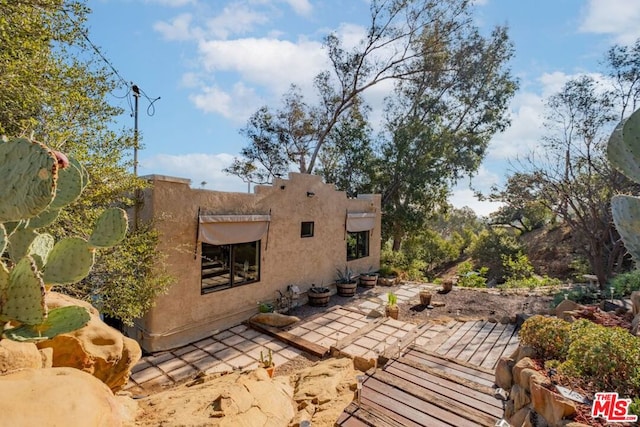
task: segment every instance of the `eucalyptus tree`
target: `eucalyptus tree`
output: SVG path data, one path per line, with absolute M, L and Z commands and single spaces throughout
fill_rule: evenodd
M 292 91 L 286 96 L 295 95 L 297 102 L 293 104 L 286 102 L 281 109 L 274 111 L 268 107 L 263 107 L 250 119 L 247 127 L 255 131 L 247 133 L 248 145 L 227 171 L 249 181 L 268 182 L 274 177 L 294 168 L 304 173 L 314 173 L 319 166 L 327 173 L 331 165 L 320 165 L 323 159 L 330 160 L 336 157 L 330 153 L 323 153 L 324 150 L 358 149 L 347 144 L 342 147 L 331 144 L 335 135 L 334 128 L 346 122 L 341 121 L 353 108 L 360 107 L 363 95 L 381 83 L 426 80 L 435 83 L 449 72 L 441 64 L 451 64 L 451 57 L 457 54 L 451 50 L 470 36 L 477 43 L 483 40 L 477 33 L 472 22 L 473 1 L 464 0 L 372 0 L 370 6 L 370 18 L 362 38 L 351 47 L 334 32 L 325 37 L 324 44 L 331 67 L 315 77 L 316 100 L 310 103 Z M 466 81 L 459 87 L 481 85 L 483 76 L 470 68 L 458 72 L 458 77 Z M 285 115 L 287 126 L 273 126 L 273 119 Z M 496 99 L 498 105 L 504 100 Z

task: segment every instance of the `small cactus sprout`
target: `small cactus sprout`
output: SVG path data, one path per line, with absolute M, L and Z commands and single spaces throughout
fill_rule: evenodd
M 95 248 L 115 245 L 125 237 L 127 226 L 126 213 L 121 209 L 110 209 L 101 216 L 91 237 L 91 243 L 84 239 L 76 237 L 65 238 L 54 244 L 54 237 L 36 230 L 55 222 L 61 208 L 77 200 L 89 181 L 88 172 L 76 160 L 61 153 L 53 151 L 41 144 L 24 139 L 2 139 L 0 143 L 0 173 L 2 178 L 0 188 L 0 331 L 4 337 L 16 340 L 42 340 L 83 327 L 89 320 L 90 316 L 86 308 L 73 306 L 54 309 L 48 312 L 45 302 L 46 291 L 53 285 L 63 285 L 76 282 L 87 276 L 94 262 Z
M 264 353 L 261 349 L 260 356 L 260 361 L 264 368 L 268 368 L 273 366 L 272 351 L 271 349 L 268 349 L 266 356 L 262 354 Z

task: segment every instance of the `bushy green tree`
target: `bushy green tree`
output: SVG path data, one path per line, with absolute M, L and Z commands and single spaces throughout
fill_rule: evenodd
M 130 154 L 134 143 L 131 133 L 119 133 L 113 130 L 113 119 L 121 111 L 108 103 L 109 94 L 117 88 L 127 90 L 90 46 L 84 24 L 90 12 L 83 1 L 69 0 L 0 0 L 0 134 L 11 136 L 27 135 L 53 148 L 77 158 L 88 170 L 90 182 L 81 199 L 64 212 L 48 231 L 58 237 L 69 235 L 87 235 L 99 212 L 106 206 L 130 207 L 133 203 L 132 196 L 145 184 L 130 172 Z M 98 263 L 93 278 L 100 272 L 100 289 L 106 295 L 129 294 L 138 296 L 140 304 L 148 306 L 162 288 L 153 288 L 156 292 L 134 292 L 129 287 L 139 285 L 130 280 L 125 286 L 119 279 L 120 271 L 103 268 Z M 95 293 L 90 281 L 79 285 L 69 291 L 89 301 Z M 120 261 L 126 263 L 141 255 L 137 249 L 126 243 L 119 250 Z M 105 304 L 103 310 L 123 313 L 131 305 L 119 307 Z M 141 245 L 150 255 L 156 250 L 148 245 Z M 147 278 L 139 277 L 140 284 L 154 279 L 152 275 Z M 139 314 L 136 310 L 121 317 L 128 318 Z M 142 257 L 152 265 L 153 258 Z M 102 257 L 100 262 L 107 262 L 108 257 Z M 139 242 L 136 237 L 131 237 L 133 242 Z
M 476 267 L 488 267 L 487 279 L 500 282 L 504 279 L 505 271 L 503 264 L 503 257 L 511 258 L 517 256 L 521 251 L 521 247 L 516 238 L 506 230 L 501 228 L 491 228 L 481 232 L 468 251 L 473 260 Z

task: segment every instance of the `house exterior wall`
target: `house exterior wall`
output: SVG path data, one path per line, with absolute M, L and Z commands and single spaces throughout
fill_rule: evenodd
M 303 293 L 299 302 L 306 302 L 306 292 L 312 284 L 328 286 L 335 294 L 336 269 L 344 270 L 347 265 L 355 274 L 379 268 L 380 260 L 381 234 L 380 195 L 364 195 L 352 200 L 332 185 L 324 184 L 319 176 L 291 173 L 288 179 L 277 179 L 271 186 L 257 186 L 253 194 L 224 192 L 189 188 L 189 180 L 155 175 L 148 177 L 153 186 L 145 191 L 143 205 L 139 213 L 141 221 L 153 220 L 160 233 L 159 250 L 168 271 L 176 279 L 168 293 L 158 298 L 155 305 L 144 318 L 137 320 L 129 335 L 137 339 L 145 350 L 151 352 L 177 347 L 204 338 L 247 319 L 257 312 L 258 302 L 273 301 L 279 290 L 284 292 L 289 284 L 297 285 Z M 260 281 L 209 293 L 201 294 L 201 244 L 196 242 L 199 210 L 211 214 L 271 214 L 268 232 L 261 240 L 260 257 Z M 375 224 L 369 238 L 369 256 L 347 262 L 345 222 L 347 212 L 375 212 Z M 314 237 L 300 238 L 302 221 L 314 221 Z M 315 193 L 310 198 L 308 192 Z

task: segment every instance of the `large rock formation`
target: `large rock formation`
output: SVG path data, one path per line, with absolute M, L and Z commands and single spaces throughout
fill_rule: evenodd
M 73 305 L 80 305 L 88 309 L 92 318 L 86 326 L 70 333 L 59 335 L 52 339 L 37 343 L 39 349 L 51 348 L 53 352 L 53 367 L 71 367 L 79 369 L 91 374 L 102 381 L 114 391 L 120 390 L 127 384 L 131 369 L 141 357 L 141 351 L 139 345 L 133 340 L 124 336 L 118 331 L 105 324 L 99 317 L 97 310 L 89 304 L 55 292 L 50 292 L 47 296 L 47 306 L 51 308 Z
M 49 369 L 24 369 L 0 376 L 0 401 L 1 425 L 16 426 L 117 427 L 130 420 L 134 414 L 130 413 L 127 405 L 123 405 L 105 384 L 88 374 L 73 368 L 53 368 Z

